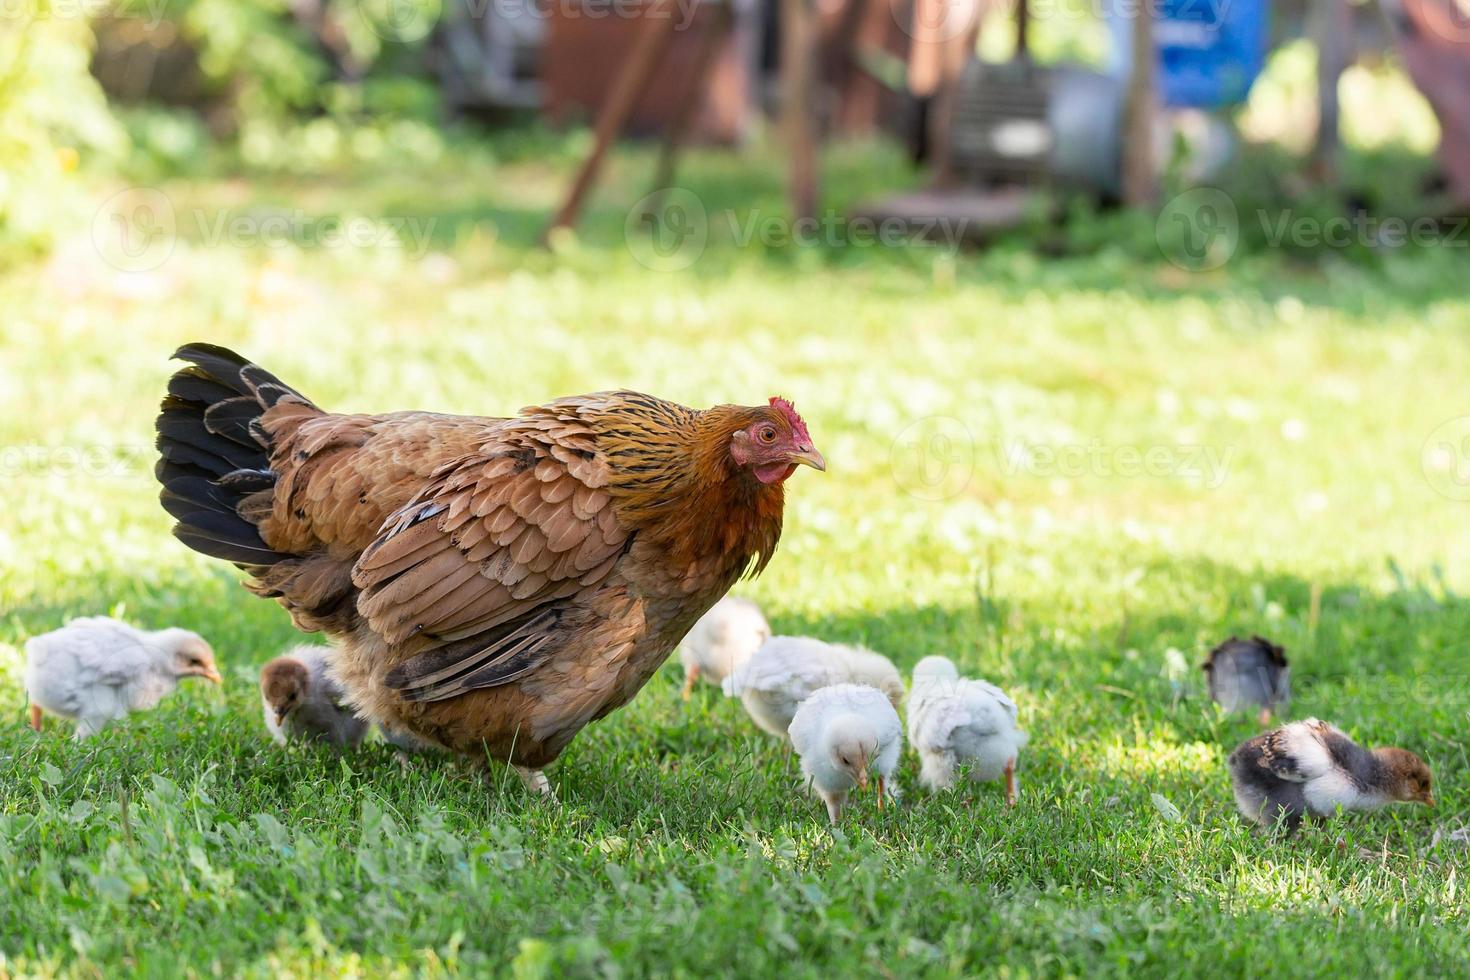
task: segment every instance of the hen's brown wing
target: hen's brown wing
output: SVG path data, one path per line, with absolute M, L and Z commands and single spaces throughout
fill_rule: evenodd
M 508 422 L 500 439 L 442 467 L 416 497 L 389 519 L 382 534 L 362 553 L 353 571 L 353 582 L 361 591 L 357 607 L 372 630 L 389 643 L 421 651 L 389 672 L 387 682 L 409 700 L 436 701 L 511 681 L 535 669 L 592 616 L 578 598 L 609 578 L 632 536 L 617 520 L 604 487 L 607 475 L 590 430 L 566 408 Z

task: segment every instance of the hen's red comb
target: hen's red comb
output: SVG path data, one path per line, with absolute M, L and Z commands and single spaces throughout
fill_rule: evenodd
M 795 437 L 800 440 L 811 441 L 805 422 L 795 409 L 791 402 L 781 397 L 777 396 L 769 399 L 769 404 L 782 412 L 791 426 Z

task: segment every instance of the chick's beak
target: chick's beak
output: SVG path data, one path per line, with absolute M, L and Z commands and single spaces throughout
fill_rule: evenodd
M 212 666 L 203 669 L 199 676 L 217 685 L 222 685 L 222 676 L 216 667 Z
M 859 789 L 865 791 L 868 785 L 868 775 L 866 767 L 865 765 L 857 774 L 857 783 Z
M 1436 806 L 1436 802 L 1432 794 L 1426 794 L 1422 802 L 1431 808 Z
M 790 455 L 791 462 L 810 466 L 819 471 L 825 471 L 826 467 L 824 456 L 812 445 L 808 444 L 803 446 L 798 446 L 797 450 Z

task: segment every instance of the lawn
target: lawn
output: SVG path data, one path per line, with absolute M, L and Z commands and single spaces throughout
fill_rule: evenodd
M 493 146 L 328 174 L 204 176 L 158 181 L 179 230 L 156 267 L 123 273 L 105 263 L 84 227 L 47 262 L 0 277 L 0 976 L 667 975 L 1456 974 L 1470 969 L 1465 878 L 1470 801 L 1470 491 L 1459 479 L 1470 405 L 1470 310 L 1461 251 L 1409 249 L 1367 260 L 1258 251 L 1198 275 L 1122 245 L 1050 260 L 1018 247 L 955 256 L 941 248 L 741 244 L 730 220 L 781 214 L 779 173 L 757 157 L 696 154 L 684 181 L 710 216 L 708 246 L 684 268 L 647 269 L 623 232 L 652 155 L 621 150 L 580 237 L 533 245 L 566 171 L 567 146 L 550 146 L 553 163 Z M 539 803 L 502 767 L 487 779 L 440 759 L 403 767 L 381 743 L 346 756 L 274 746 L 260 723 L 257 668 L 297 637 L 282 610 L 241 590 L 234 568 L 196 556 L 171 538 L 152 477 L 151 424 L 176 345 L 197 338 L 241 349 L 332 410 L 432 409 L 497 415 L 565 394 L 626 385 L 696 405 L 792 397 L 830 465 L 792 478 L 783 544 L 764 577 L 736 588 L 762 603 L 777 631 L 869 644 L 902 666 L 939 652 L 1010 690 L 1032 739 L 1020 762 L 1021 803 L 1008 811 L 996 785 L 927 797 L 906 757 L 897 809 L 860 800 L 837 831 L 798 789 L 797 766 L 712 687 L 681 703 L 678 664 L 667 665 L 629 706 L 583 733 L 549 774 L 560 802 Z M 1294 663 L 1295 717 L 1327 717 L 1364 742 L 1413 748 L 1434 767 L 1439 805 L 1353 816 L 1286 842 L 1251 834 L 1234 812 L 1223 759 L 1255 726 L 1211 706 L 1197 665 L 1220 638 L 1255 631 L 1284 644 Z M 187 625 L 213 641 L 227 681 L 221 689 L 187 685 L 160 707 L 78 745 L 55 720 L 39 738 L 23 725 L 22 648 L 27 636 L 109 610 L 143 626 Z M 418 226 L 421 238 L 334 245 L 264 236 L 264 217 L 284 214 L 317 230 L 347 215 Z M 830 202 L 841 206 L 907 172 L 891 152 L 857 146 L 831 156 Z

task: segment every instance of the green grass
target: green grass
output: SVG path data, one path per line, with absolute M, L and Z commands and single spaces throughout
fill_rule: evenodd
M 582 236 L 546 255 L 530 245 L 560 186 L 536 157 L 457 150 L 437 161 L 322 177 L 198 178 L 161 184 L 176 208 L 236 216 L 300 207 L 309 215 L 436 216 L 430 252 L 181 243 L 156 271 L 121 277 L 99 261 L 84 229 L 49 264 L 0 278 L 0 445 L 6 453 L 0 521 L 0 975 L 642 975 L 1463 973 L 1470 964 L 1464 846 L 1447 835 L 1470 824 L 1470 513 L 1426 443 L 1441 423 L 1470 413 L 1470 337 L 1462 255 L 1447 249 L 1299 265 L 1267 252 L 1198 276 L 1106 244 L 1089 257 L 1046 260 L 1013 246 L 953 260 L 934 250 L 741 248 L 717 233 L 699 262 L 673 274 L 647 271 L 623 248 L 623 220 L 651 160 L 647 151 L 618 153 Z M 783 545 L 764 578 L 738 587 L 764 604 L 777 630 L 867 643 L 905 666 L 943 652 L 1009 689 L 1033 738 L 1021 761 L 1021 805 L 1007 811 L 996 786 L 929 798 L 905 760 L 902 805 L 880 813 L 863 799 L 836 833 L 798 788 L 795 764 L 710 687 L 682 705 L 676 666 L 665 667 L 630 706 L 584 732 L 550 773 L 560 805 L 533 801 L 502 768 L 487 780 L 442 760 L 403 770 L 381 744 L 347 756 L 275 748 L 261 727 L 254 672 L 295 637 L 284 612 L 237 587 L 235 570 L 195 556 L 170 538 L 151 477 L 151 422 L 176 344 L 207 338 L 246 351 L 329 408 L 506 412 L 560 395 L 625 384 L 697 405 L 789 395 L 806 416 L 830 471 L 795 475 Z M 1413 748 L 1434 766 L 1440 805 L 1353 816 L 1287 843 L 1251 835 L 1234 813 L 1222 760 L 1254 727 L 1212 709 L 1195 666 L 1217 639 L 1255 630 L 1286 644 L 1294 664 L 1296 715 L 1329 717 L 1365 742 Z M 187 625 L 213 641 L 227 676 L 222 691 L 189 685 L 156 709 L 78 745 L 54 722 L 39 739 L 24 727 L 19 665 L 25 637 L 110 608 L 143 626 Z M 781 213 L 779 172 L 757 158 L 696 154 L 685 181 L 707 205 Z M 864 148 L 831 155 L 834 206 L 907 176 L 892 154 Z

